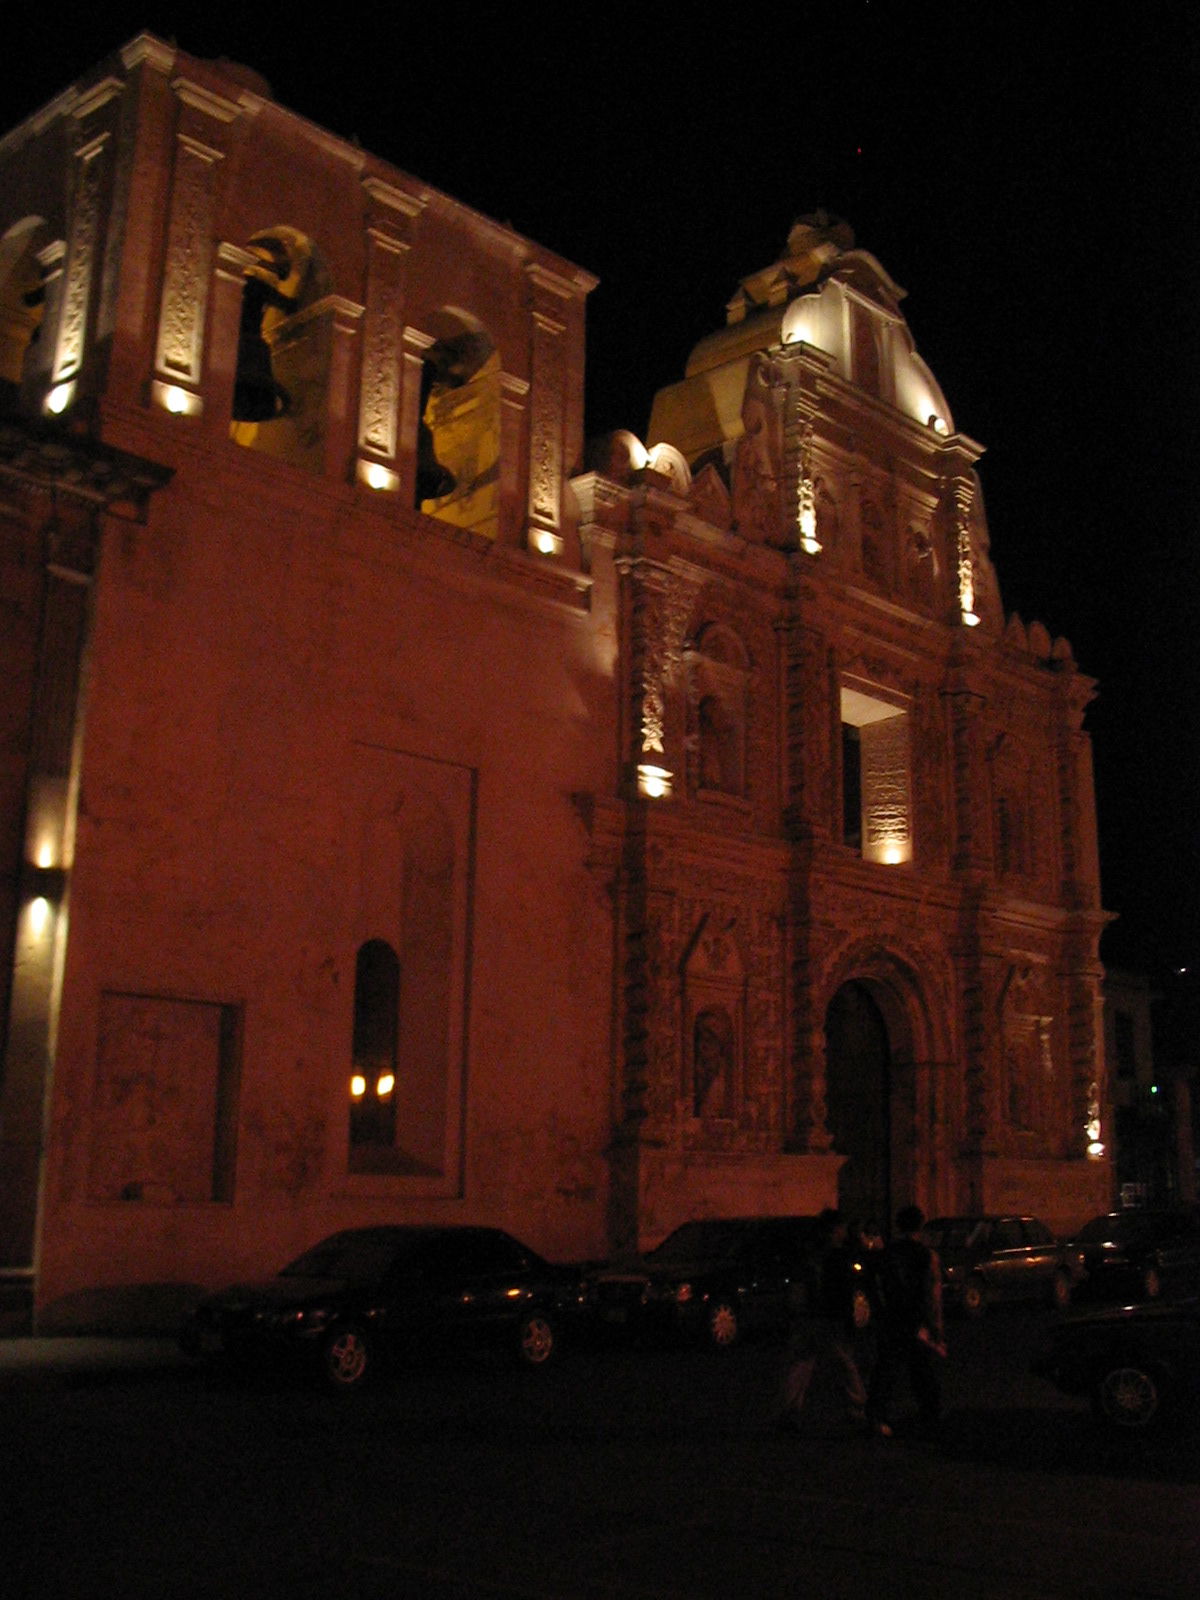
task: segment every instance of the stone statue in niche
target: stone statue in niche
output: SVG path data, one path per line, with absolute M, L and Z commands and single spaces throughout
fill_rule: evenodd
M 729 1104 L 734 1067 L 734 1030 L 729 1014 L 723 1007 L 711 1006 L 703 1010 L 696 1016 L 693 1032 L 693 1114 L 699 1118 L 726 1117 L 730 1114 Z
M 699 758 L 699 782 L 701 788 L 720 791 L 731 790 L 736 787 L 730 767 L 730 720 L 717 695 L 706 695 L 700 702 L 697 713 Z
M 780 493 L 782 444 L 778 394 L 772 387 L 773 369 L 759 356 L 752 363 L 742 408 L 743 437 L 738 441 L 733 464 L 732 501 L 736 527 L 743 537 L 759 541 L 781 541 Z

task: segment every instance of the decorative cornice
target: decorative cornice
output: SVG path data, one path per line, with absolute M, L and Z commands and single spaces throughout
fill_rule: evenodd
M 28 487 L 64 494 L 109 508 L 120 502 L 132 502 L 142 514 L 152 493 L 168 484 L 174 470 L 81 436 L 11 418 L 0 420 L 0 476 Z

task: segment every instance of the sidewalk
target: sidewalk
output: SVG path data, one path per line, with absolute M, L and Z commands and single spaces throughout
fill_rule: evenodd
M 175 1340 L 167 1337 L 61 1336 L 0 1338 L 0 1382 L 14 1381 L 46 1374 L 72 1374 L 166 1370 L 188 1365 Z

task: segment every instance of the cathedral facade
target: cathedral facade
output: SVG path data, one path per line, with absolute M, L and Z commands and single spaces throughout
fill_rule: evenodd
M 0 1268 L 31 1275 L 46 1320 L 139 1284 L 207 1284 L 269 1269 L 332 1228 L 379 1220 L 480 1220 L 505 1225 L 550 1256 L 590 1257 L 650 1244 L 687 1216 L 845 1208 L 880 1219 L 911 1198 L 936 1211 L 1022 1207 L 1065 1229 L 1107 1204 L 1098 874 L 1084 677 L 1064 641 L 1002 613 L 972 444 L 913 348 L 895 283 L 839 222 L 820 215 L 797 222 L 777 263 L 742 280 L 717 331 L 656 401 L 648 432 L 583 441 L 585 272 L 276 104 L 255 74 L 141 36 L 0 143 L 0 592 L 5 610 L 0 776 L 3 958 L 10 973 L 0 1105 Z

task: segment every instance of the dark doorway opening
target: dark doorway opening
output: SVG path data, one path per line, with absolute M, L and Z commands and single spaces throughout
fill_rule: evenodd
M 866 984 L 853 981 L 843 984 L 831 1000 L 826 1017 L 827 1111 L 835 1151 L 847 1158 L 839 1174 L 839 1207 L 848 1216 L 877 1222 L 886 1232 L 890 1221 L 893 1200 L 892 1143 L 892 1051 L 885 1018 Z

